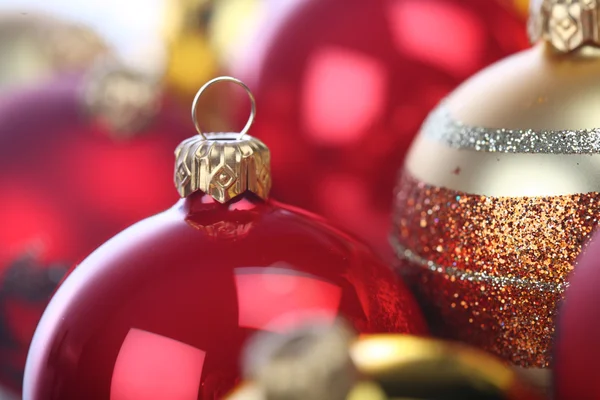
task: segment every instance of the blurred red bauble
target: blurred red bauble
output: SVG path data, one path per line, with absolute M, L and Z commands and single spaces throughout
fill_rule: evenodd
M 258 331 L 282 332 L 312 318 L 331 320 L 343 315 L 360 332 L 401 332 L 422 334 L 426 331 L 420 311 L 407 289 L 397 281 L 392 271 L 364 246 L 312 215 L 266 199 L 270 185 L 269 153 L 264 144 L 250 137 L 237 141 L 229 134 L 219 134 L 204 141 L 200 136 L 184 141 L 177 152 L 176 183 L 183 198 L 167 211 L 142 221 L 119 234 L 95 251 L 72 272 L 53 297 L 38 327 L 28 357 L 24 385 L 24 400 L 138 400 L 220 399 L 239 382 L 239 359 L 242 346 L 249 335 Z
M 555 400 L 585 399 L 600 399 L 600 370 L 596 367 L 600 356 L 600 312 L 597 307 L 600 297 L 600 234 L 596 234 L 589 246 L 579 261 L 570 279 L 570 285 L 566 292 L 564 303 L 559 310 L 554 347 L 553 387 Z
M 109 237 L 143 217 L 159 211 L 173 202 L 176 197 L 172 194 L 172 149 L 182 139 L 168 114 L 160 116 L 153 126 L 135 137 L 117 139 L 102 128 L 92 126 L 84 114 L 79 89 L 82 80 L 66 78 L 45 86 L 0 98 L 0 383 L 16 391 L 21 387 L 27 351 L 36 326 L 51 294 L 68 269 Z
M 429 111 L 460 82 L 483 67 L 528 45 L 522 22 L 518 16 L 495 1 L 469 0 L 297 0 L 295 6 L 282 8 L 281 16 L 265 19 L 265 25 L 252 42 L 257 47 L 249 49 L 230 69 L 247 82 L 255 93 L 260 110 L 254 133 L 273 149 L 274 197 L 317 213 L 365 238 L 386 253 L 393 188 L 397 170 L 412 139 Z M 246 103 L 240 102 L 240 120 L 245 118 Z

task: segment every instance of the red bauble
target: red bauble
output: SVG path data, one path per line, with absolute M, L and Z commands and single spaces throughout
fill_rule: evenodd
M 429 111 L 460 82 L 483 67 L 528 45 L 523 24 L 519 17 L 494 1 L 470 0 L 297 0 L 295 7 L 285 9 L 280 18 L 271 18 L 255 40 L 256 48 L 247 50 L 248 57 L 232 68 L 236 75 L 245 80 L 254 92 L 260 108 L 260 119 L 255 123 L 254 134 L 273 150 L 274 197 L 317 213 L 365 238 L 381 249 L 386 249 L 394 182 L 409 144 Z M 244 99 L 240 104 L 240 123 L 246 118 L 247 106 Z
M 559 311 L 555 336 L 553 369 L 554 379 L 554 399 L 559 400 L 582 399 L 600 399 L 600 370 L 596 367 L 600 358 L 600 313 L 597 306 L 600 298 L 600 234 L 597 234 L 579 261 L 569 281 L 570 285 L 566 292 L 565 300 Z
M 93 127 L 85 117 L 79 95 L 80 79 L 62 79 L 46 86 L 0 99 L 0 385 L 6 385 L 16 391 L 20 390 L 28 347 L 36 326 L 50 295 L 68 268 L 113 235 L 143 217 L 159 211 L 172 204 L 176 197 L 172 190 L 172 150 L 183 137 L 166 112 L 151 129 L 131 139 L 116 139 L 101 128 Z
M 269 201 L 260 200 L 249 192 L 222 205 L 201 192 L 195 192 L 163 213 L 140 222 L 108 241 L 78 266 L 55 294 L 40 323 L 29 354 L 24 387 L 24 400 L 62 399 L 110 400 L 157 399 L 182 400 L 222 398 L 239 380 L 239 357 L 241 348 L 247 337 L 258 330 L 281 331 L 316 316 L 332 319 L 343 315 L 361 332 L 402 332 L 420 334 L 425 332 L 421 315 L 407 289 L 396 280 L 392 272 L 362 245 L 312 215 Z

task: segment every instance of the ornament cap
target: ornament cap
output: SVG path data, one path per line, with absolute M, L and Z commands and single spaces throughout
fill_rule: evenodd
M 533 43 L 543 40 L 550 44 L 556 51 L 566 53 L 576 50 L 585 45 L 600 46 L 600 0 L 532 0 L 531 5 L 529 24 L 528 28 L 530 39 Z
M 259 140 L 247 134 L 254 120 L 256 112 L 255 100 L 250 90 L 243 82 L 231 77 L 219 77 L 208 82 L 198 92 L 192 106 L 192 118 L 199 135 L 183 141 L 177 148 L 175 152 L 176 160 L 174 182 L 181 197 L 186 197 L 199 190 L 209 195 L 219 202 L 224 203 L 247 191 L 252 192 L 263 199 L 267 199 L 271 188 L 270 152 L 267 146 Z M 249 95 L 252 105 L 250 118 L 240 133 L 212 133 L 206 134 L 202 132 L 197 116 L 197 104 L 200 97 L 209 86 L 215 83 L 224 81 L 233 82 L 243 87 Z
M 153 122 L 160 107 L 161 97 L 161 90 L 158 80 L 151 76 L 129 67 L 120 61 L 112 57 L 100 59 L 89 72 L 82 88 L 83 101 L 87 114 L 107 127 L 110 134 L 116 139 L 128 139 L 141 133 Z

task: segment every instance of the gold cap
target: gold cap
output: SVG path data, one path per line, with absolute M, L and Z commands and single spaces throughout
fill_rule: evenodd
M 550 44 L 559 52 L 571 52 L 585 45 L 600 46 L 600 22 L 599 18 L 600 0 L 532 0 L 529 24 L 529 35 L 532 42 L 544 40 Z
M 197 94 L 192 107 L 192 118 L 199 135 L 184 141 L 178 146 L 175 152 L 176 159 L 175 172 L 175 185 L 181 197 L 185 197 L 199 190 L 209 195 L 219 202 L 224 203 L 247 191 L 252 192 L 263 199 L 267 198 L 271 188 L 270 155 L 268 147 L 259 140 L 248 135 L 247 132 L 252 124 L 256 113 L 255 100 L 248 87 L 240 81 L 231 77 L 219 77 L 210 81 L 203 86 Z M 209 86 L 220 81 L 227 81 L 235 83 L 243 87 L 250 97 L 252 108 L 251 114 L 246 125 L 240 133 L 213 133 L 205 135 L 200 128 L 197 117 L 197 104 L 200 97 Z
M 259 333 L 247 343 L 243 359 L 244 376 L 257 384 L 264 392 L 265 400 L 345 400 L 358 379 L 358 373 L 349 353 L 350 346 L 356 339 L 356 332 L 344 321 L 338 320 L 333 323 L 328 320 L 320 321 L 316 320 L 311 323 L 281 334 L 269 332 Z
M 98 61 L 94 67 L 89 72 L 83 88 L 84 103 L 87 111 L 92 117 L 104 124 L 115 139 L 126 139 L 136 136 L 152 123 L 159 110 L 162 91 L 158 81 L 149 76 L 127 66 L 113 58 L 106 58 Z

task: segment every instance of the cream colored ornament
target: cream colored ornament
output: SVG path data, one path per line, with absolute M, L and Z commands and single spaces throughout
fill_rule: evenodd
M 242 62 L 249 59 L 246 57 L 247 49 L 253 49 L 257 46 L 251 45 L 253 40 L 256 40 L 256 33 L 267 14 L 270 5 L 267 0 L 219 0 L 215 5 L 213 15 L 209 27 L 209 35 L 210 41 L 219 60 L 221 65 L 229 69 L 238 62 Z M 280 2 L 289 2 L 289 0 L 280 0 Z
M 600 112 L 600 45 L 599 2 L 595 0 L 541 0 L 533 3 L 530 27 L 531 39 L 539 41 L 533 48 L 508 58 L 486 69 L 462 85 L 432 112 L 412 146 L 396 191 L 393 242 L 404 274 L 411 282 L 436 325 L 438 333 L 479 346 L 520 366 L 529 368 L 552 367 L 551 351 L 557 303 L 562 299 L 571 272 L 600 216 Z
M 0 15 L 0 83 L 0 92 L 35 84 L 51 78 L 60 73 L 85 71 L 100 57 L 110 53 L 109 47 L 96 33 L 86 27 L 40 14 L 25 14 L 13 12 L 6 12 Z

